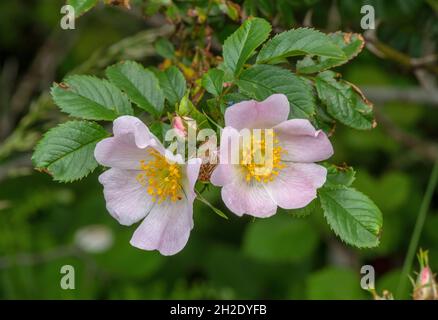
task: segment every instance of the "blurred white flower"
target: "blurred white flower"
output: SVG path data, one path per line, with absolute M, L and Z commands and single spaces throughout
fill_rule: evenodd
M 91 253 L 101 253 L 107 251 L 112 245 L 114 240 L 112 231 L 107 226 L 103 225 L 91 225 L 83 227 L 76 232 L 74 241 L 77 247 L 86 252 Z

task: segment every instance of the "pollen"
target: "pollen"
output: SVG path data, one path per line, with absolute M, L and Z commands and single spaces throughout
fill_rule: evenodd
M 137 174 L 137 181 L 146 188 L 148 194 L 152 196 L 153 201 L 157 201 L 159 203 L 169 199 L 170 201 L 175 202 L 182 199 L 182 195 L 183 193 L 181 183 L 181 171 L 180 166 L 176 163 L 171 163 L 162 155 L 157 151 L 153 149 L 149 149 L 149 153 L 152 157 L 147 161 L 142 159 L 140 162 L 141 173 Z
M 241 165 L 246 182 L 249 183 L 252 181 L 268 183 L 274 180 L 280 173 L 280 171 L 286 166 L 282 161 L 282 155 L 287 152 L 279 145 L 279 141 L 273 130 L 264 130 L 258 137 L 251 133 L 251 143 L 245 146 L 245 144 L 241 150 L 240 165 Z

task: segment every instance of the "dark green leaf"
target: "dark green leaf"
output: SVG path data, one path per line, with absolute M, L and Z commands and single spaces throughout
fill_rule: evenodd
M 259 18 L 248 18 L 239 29 L 226 39 L 224 43 L 223 49 L 224 65 L 236 75 L 239 74 L 244 64 L 253 54 L 256 48 L 260 46 L 268 37 L 271 30 L 271 26 L 266 20 Z
M 207 73 L 203 75 L 202 80 L 202 85 L 207 91 L 215 96 L 219 96 L 222 92 L 224 79 L 224 73 L 222 70 L 218 69 L 210 69 Z
M 376 247 L 379 243 L 379 239 L 382 228 L 382 215 L 379 209 L 368 197 L 354 189 L 349 187 L 324 187 L 319 190 L 319 196 L 326 220 L 332 229 L 342 240 L 351 245 L 361 248 Z
M 315 73 L 323 71 L 344 64 L 358 55 L 362 50 L 364 46 L 364 41 L 363 37 L 359 34 L 353 33 L 349 33 L 337 32 L 328 35 L 333 42 L 341 48 L 345 55 L 345 58 L 335 58 L 324 56 L 315 56 L 317 57 L 307 56 L 301 60 L 297 62 L 297 72 L 302 73 Z
M 327 112 L 336 119 L 348 126 L 357 129 L 370 129 L 375 127 L 375 122 L 373 117 L 372 106 L 361 94 L 358 90 L 350 84 L 342 80 L 335 79 L 335 73 L 331 71 L 326 71 L 319 74 L 315 79 L 315 83 L 318 95 L 321 100 L 327 107 Z
M 86 176 L 96 168 L 98 164 L 94 157 L 94 150 L 97 142 L 108 136 L 106 130 L 99 125 L 93 122 L 83 121 L 71 121 L 60 125 L 48 131 L 36 147 L 32 160 L 36 168 L 41 169 L 46 169 L 53 177 L 56 181 L 68 182 L 80 179 Z
M 158 73 L 157 76 L 159 80 L 160 85 L 164 92 L 165 97 L 173 107 L 181 100 L 185 93 L 186 89 L 186 81 L 183 75 L 177 67 L 173 66 L 163 71 Z
M 72 116 L 92 120 L 112 120 L 121 115 L 130 115 L 133 113 L 131 105 L 127 97 L 116 87 L 107 80 L 102 80 L 91 76 L 75 75 L 67 78 L 62 84 L 56 84 L 52 87 L 51 94 L 56 104 L 65 112 Z
M 282 93 L 286 95 L 291 105 L 291 116 L 299 118 L 309 118 L 314 114 L 315 102 L 312 86 L 304 79 L 283 68 L 277 66 L 267 65 L 256 65 L 244 71 L 237 82 L 239 89 L 244 93 L 258 100 L 262 100 L 275 93 Z
M 109 67 L 106 70 L 107 77 L 119 88 L 125 92 L 131 100 L 141 108 L 155 115 L 160 115 L 164 106 L 164 97 L 163 90 L 159 87 L 159 82 L 154 73 L 146 69 L 141 65 L 132 61 L 125 61 Z
M 315 55 L 336 58 L 345 58 L 343 51 L 336 45 L 335 45 L 327 35 L 313 29 L 303 28 L 296 29 L 290 30 L 279 34 L 265 44 L 260 51 L 257 58 L 257 63 L 276 63 L 282 61 L 284 58 L 301 55 Z

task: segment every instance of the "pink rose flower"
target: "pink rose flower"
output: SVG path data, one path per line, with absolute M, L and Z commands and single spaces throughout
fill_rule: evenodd
M 139 119 L 131 116 L 123 116 L 116 119 L 113 124 L 113 130 L 114 136 L 103 140 L 97 144 L 95 151 L 95 158 L 102 165 L 111 168 L 99 176 L 99 181 L 104 187 L 104 194 L 107 210 L 121 225 L 131 225 L 144 219 L 134 233 L 130 243 L 134 246 L 144 250 L 157 250 L 164 255 L 173 255 L 183 249 L 188 240 L 190 232 L 193 227 L 193 202 L 195 198 L 194 186 L 198 176 L 201 163 L 200 159 L 190 159 L 187 164 L 183 164 L 182 158 L 167 152 L 159 141 Z
M 225 127 L 221 135 L 220 156 L 220 163 L 212 174 L 211 181 L 215 186 L 222 186 L 221 194 L 224 202 L 229 209 L 239 216 L 246 214 L 258 217 L 268 217 L 275 214 L 278 206 L 285 209 L 293 209 L 305 207 L 317 196 L 316 190 L 325 183 L 327 171 L 323 166 L 313 163 L 327 159 L 333 154 L 333 147 L 324 132 L 315 129 L 307 119 L 294 119 L 288 120 L 290 106 L 286 96 L 282 94 L 273 94 L 261 103 L 253 100 L 240 102 L 226 109 L 225 116 Z M 243 129 L 268 129 L 273 137 L 271 162 L 269 166 L 252 163 L 248 161 L 243 164 L 231 164 L 228 159 L 224 159 L 223 155 L 232 153 L 230 149 L 230 142 L 233 137 L 240 140 L 239 131 Z M 240 152 L 240 159 L 251 157 L 251 152 L 241 148 Z M 262 137 L 262 146 L 266 138 Z

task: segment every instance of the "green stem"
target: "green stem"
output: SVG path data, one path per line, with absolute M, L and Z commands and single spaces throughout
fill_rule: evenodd
M 431 175 L 430 174 L 428 185 L 422 201 L 420 209 L 417 218 L 413 233 L 412 234 L 407 254 L 404 262 L 397 289 L 397 294 L 398 298 L 406 289 L 406 286 L 408 282 L 408 277 L 411 270 L 417 249 L 421 234 L 429 208 L 432 197 L 438 181 L 438 160 L 434 164 Z

